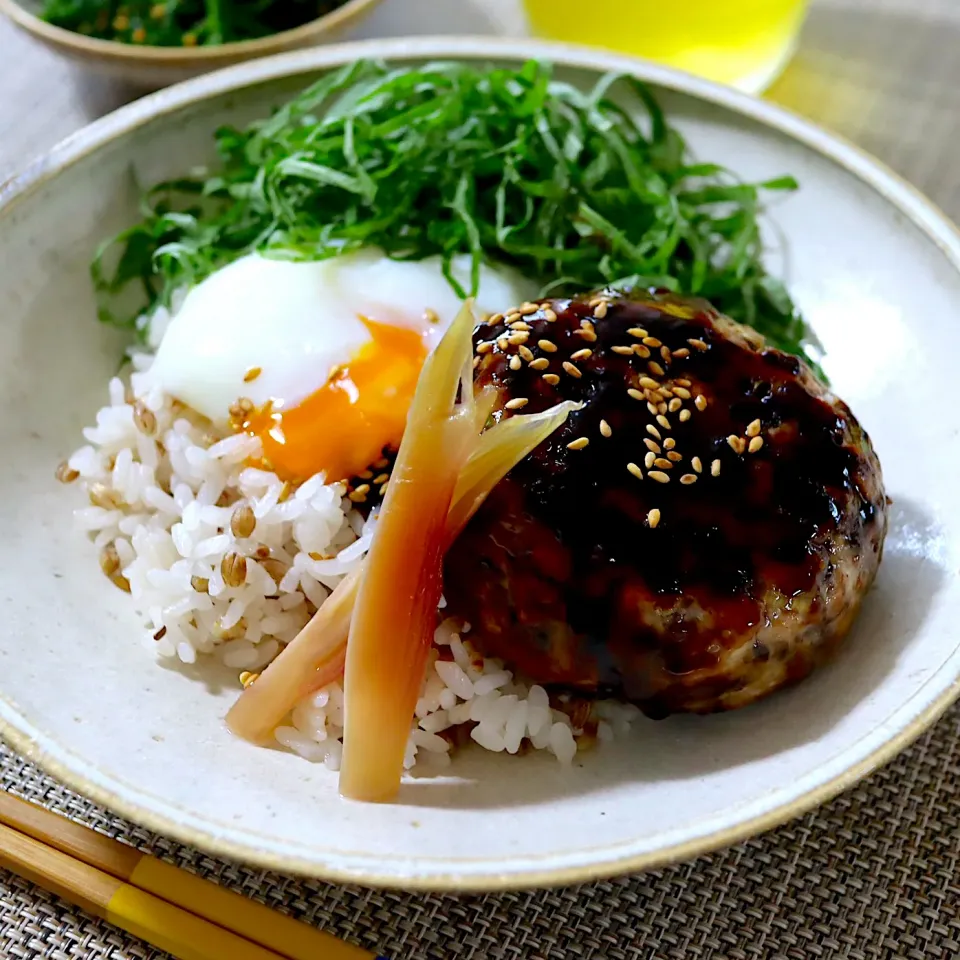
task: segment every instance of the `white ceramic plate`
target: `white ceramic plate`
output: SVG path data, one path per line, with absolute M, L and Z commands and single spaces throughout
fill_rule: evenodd
M 693 855 L 774 825 L 837 793 L 907 744 L 939 715 L 957 693 L 960 660 L 955 628 L 960 610 L 960 516 L 955 506 L 960 408 L 949 399 L 960 345 L 960 237 L 927 201 L 853 148 L 769 105 L 679 74 L 596 52 L 521 43 L 446 38 L 333 47 L 245 65 L 146 98 L 84 130 L 7 186 L 0 197 L 0 525 L 4 548 L 0 565 L 0 723 L 12 743 L 79 791 L 148 826 L 210 850 L 269 867 L 361 883 L 447 889 L 502 888 L 583 880 Z M 237 693 L 234 675 L 211 676 L 160 668 L 142 650 L 129 600 L 101 577 L 92 547 L 70 527 L 74 493 L 54 483 L 53 472 L 101 403 L 120 348 L 116 335 L 97 325 L 86 266 L 98 241 L 135 216 L 131 173 L 147 184 L 209 158 L 214 127 L 259 116 L 317 71 L 360 56 L 413 60 L 434 57 L 551 58 L 580 83 L 609 68 L 630 71 L 654 84 L 700 156 L 726 162 L 750 179 L 794 172 L 803 189 L 775 208 L 790 285 L 827 348 L 827 370 L 875 440 L 893 502 L 891 528 L 879 580 L 837 662 L 798 687 L 740 713 L 641 723 L 633 739 L 589 754 L 570 771 L 545 758 L 464 753 L 447 779 L 411 781 L 393 806 L 358 805 L 338 799 L 335 776 L 292 755 L 252 747 L 229 737 L 221 718 Z

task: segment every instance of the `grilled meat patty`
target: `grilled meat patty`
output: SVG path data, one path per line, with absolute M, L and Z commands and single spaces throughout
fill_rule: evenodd
M 869 439 L 846 405 L 826 389 L 801 360 L 765 346 L 761 336 L 721 315 L 704 302 L 665 296 L 625 299 L 612 295 L 582 300 L 555 300 L 476 328 L 476 387 L 492 384 L 498 392 L 497 418 L 544 409 L 564 398 L 584 402 L 583 408 L 499 484 L 446 556 L 444 588 L 450 611 L 472 623 L 474 642 L 536 682 L 632 700 L 651 716 L 739 708 L 809 674 L 847 633 L 879 565 L 887 519 L 880 466 Z

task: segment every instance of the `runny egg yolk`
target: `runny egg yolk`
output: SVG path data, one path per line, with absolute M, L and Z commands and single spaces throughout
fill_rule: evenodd
M 380 458 L 384 447 L 398 448 L 404 430 L 407 414 L 428 348 L 419 332 L 361 318 L 371 337 L 348 362 L 333 369 L 325 385 L 289 410 L 274 402 L 252 415 L 246 429 L 261 438 L 264 458 L 282 479 L 301 482 L 322 470 L 329 482 L 354 477 Z

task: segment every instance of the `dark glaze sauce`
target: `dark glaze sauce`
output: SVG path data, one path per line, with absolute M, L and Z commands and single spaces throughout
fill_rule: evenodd
M 507 366 L 519 346 L 502 342 L 482 354 L 476 373 L 476 386 L 493 383 L 505 400 L 527 397 L 524 414 L 544 409 L 564 398 L 586 404 L 500 484 L 453 548 L 447 562 L 448 598 L 486 633 L 491 649 L 537 679 L 594 689 L 623 691 L 638 700 L 647 695 L 638 661 L 655 650 L 663 668 L 678 675 L 710 665 L 763 615 L 762 600 L 774 590 L 787 606 L 829 572 L 831 535 L 857 544 L 879 509 L 863 471 L 870 468 L 857 448 L 870 445 L 849 410 L 820 388 L 797 358 L 744 341 L 743 332 L 702 302 L 662 298 L 611 301 L 602 320 L 586 301 L 551 301 L 556 320 L 549 322 L 543 309 L 522 318 L 531 328 L 525 347 L 550 362 L 548 370 Z M 641 376 L 676 390 L 678 378 L 690 383 L 656 403 L 675 401 L 663 427 L 645 400 L 629 397 L 627 388 L 642 389 Z M 659 445 L 657 457 L 668 458 L 668 436 L 675 442 L 667 483 L 650 478 L 647 440 Z M 738 453 L 727 442 L 731 434 L 749 444 L 748 425 L 759 419 L 760 450 Z M 636 611 L 644 602 L 661 611 L 671 627 L 666 631 L 638 621 Z M 477 327 L 474 345 L 497 341 L 513 331 L 502 323 Z M 611 348 L 644 344 L 634 329 L 647 331 L 649 356 L 622 355 Z M 511 569 L 510 578 L 470 578 L 478 563 L 483 571 Z M 596 341 L 579 333 L 585 320 L 594 327 Z M 572 451 L 567 445 L 585 436 L 587 447 Z M 563 370 L 563 361 L 574 363 L 581 377 Z M 628 462 L 642 469 L 642 480 L 628 472 Z M 543 379 L 544 372 L 560 375 L 555 386 Z M 571 354 L 590 349 L 591 356 L 571 361 Z M 649 512 L 660 510 L 659 523 L 651 527 Z M 537 344 L 544 338 L 557 347 L 555 353 Z M 528 634 L 519 650 L 515 630 Z M 610 437 L 602 435 L 601 419 L 610 426 Z M 719 461 L 719 476 L 711 475 L 712 462 Z

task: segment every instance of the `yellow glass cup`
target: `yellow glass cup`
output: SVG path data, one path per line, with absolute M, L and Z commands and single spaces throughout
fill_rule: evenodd
M 524 0 L 531 26 L 540 36 L 627 52 L 754 93 L 762 91 L 774 80 L 792 55 L 808 3 L 804 0 L 616 0 Z

